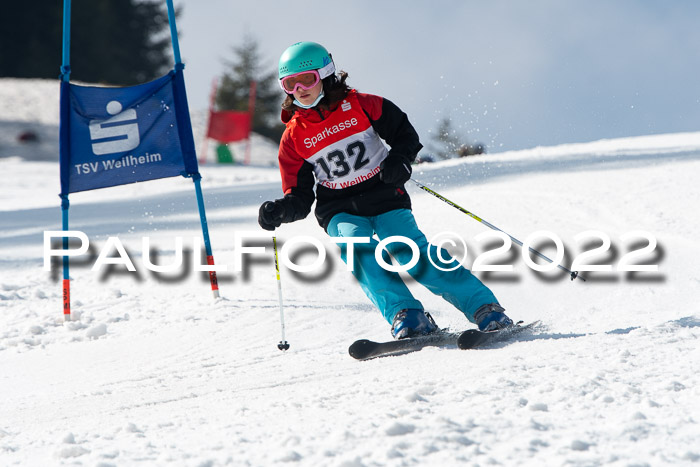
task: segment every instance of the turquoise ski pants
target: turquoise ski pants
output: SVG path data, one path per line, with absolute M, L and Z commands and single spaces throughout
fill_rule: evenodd
M 353 274 L 370 301 L 379 309 L 386 320 L 391 324 L 397 312 L 405 308 L 424 309 L 423 305 L 413 296 L 398 273 L 386 270 L 375 260 L 375 249 L 379 243 L 374 234 L 381 240 L 393 236 L 401 236 L 409 238 L 418 246 L 420 257 L 416 265 L 407 271 L 415 280 L 427 288 L 433 293 L 442 297 L 462 312 L 470 322 L 474 322 L 474 312 L 485 304 L 498 303 L 493 293 L 465 267 L 460 267 L 452 271 L 443 271 L 432 265 L 427 255 L 430 254 L 436 265 L 447 266 L 437 258 L 437 247 L 429 244 L 424 234 L 420 231 L 410 210 L 406 209 L 398 209 L 375 216 L 359 216 L 340 212 L 332 218 L 326 230 L 331 237 L 370 237 L 370 243 L 354 243 Z M 413 256 L 411 248 L 403 242 L 393 242 L 386 245 L 383 255 L 384 261 L 391 264 L 386 251 L 401 265 L 409 264 Z M 340 243 L 341 257 L 347 264 L 347 245 Z M 444 252 L 442 257 L 449 258 Z

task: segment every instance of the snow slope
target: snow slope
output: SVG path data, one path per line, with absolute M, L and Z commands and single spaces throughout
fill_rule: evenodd
M 234 234 L 260 230 L 256 222 L 258 204 L 281 195 L 277 168 L 203 165 L 204 192 L 216 261 L 230 270 L 220 274 L 221 299 L 213 300 L 206 278 L 184 267 L 173 273 L 154 274 L 142 266 L 141 238 L 149 236 L 165 264 L 175 259 L 175 238 L 201 235 L 191 181 L 170 179 L 71 195 L 71 228 L 86 232 L 97 255 L 109 236 L 118 236 L 139 271 L 90 269 L 95 258 L 77 258 L 71 269 L 74 321 L 62 322 L 59 271 L 43 272 L 43 231 L 60 229 L 57 161 L 15 152 L 6 97 L 22 95 L 26 83 L 0 79 L 2 100 L 0 169 L 4 175 L 0 199 L 0 465 L 314 465 L 344 466 L 411 465 L 690 465 L 700 463 L 699 290 L 697 272 L 700 190 L 700 133 L 662 135 L 532 149 L 414 167 L 414 178 L 522 240 L 539 229 L 551 231 L 564 241 L 568 261 L 593 246 L 576 243 L 575 235 L 593 228 L 611 237 L 611 252 L 592 259 L 595 264 L 614 264 L 634 245 L 620 237 L 628 232 L 646 230 L 658 240 L 657 248 L 638 262 L 659 264 L 658 273 L 588 272 L 588 282 L 571 281 L 563 274 L 537 274 L 525 265 L 516 246 L 500 260 L 516 265 L 513 273 L 479 273 L 515 320 L 543 321 L 537 332 L 486 350 L 427 349 L 410 355 L 358 362 L 347 356 L 347 346 L 356 338 L 389 339 L 389 326 L 364 297 L 325 235 L 311 217 L 277 230 L 281 242 L 303 234 L 318 238 L 329 251 L 322 271 L 297 276 L 287 269 L 281 271 L 289 352 L 279 352 L 280 327 L 275 275 L 269 241 L 241 273 L 234 272 Z M 463 236 L 470 248 L 469 264 L 487 246 L 475 238 L 487 228 L 411 185 L 415 217 L 428 236 L 449 230 Z M 461 329 L 470 326 L 457 310 L 412 282 L 410 286 L 442 327 Z M 48 141 L 57 124 L 52 102 L 58 87 L 39 96 L 39 110 L 28 119 Z M 300 262 L 313 260 L 314 254 L 301 254 Z

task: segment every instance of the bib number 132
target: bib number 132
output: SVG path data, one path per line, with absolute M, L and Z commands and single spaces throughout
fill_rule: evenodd
M 364 144 L 360 141 L 356 141 L 347 145 L 345 152 L 337 149 L 330 152 L 324 157 L 319 158 L 318 163 L 321 168 L 329 179 L 337 178 L 341 178 L 347 175 L 352 171 L 358 170 L 369 163 L 369 159 L 365 157 L 366 149 Z

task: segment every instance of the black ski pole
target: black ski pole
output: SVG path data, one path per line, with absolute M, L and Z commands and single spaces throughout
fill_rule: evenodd
M 510 238 L 510 239 L 521 247 L 523 247 L 523 243 L 511 235 L 462 207 L 419 182 L 411 178 L 410 180 L 416 184 L 421 189 L 434 196 L 488 227 L 496 231 L 502 232 Z M 570 276 L 572 281 L 577 278 L 585 281 L 585 279 L 577 273 L 559 264 L 555 265 L 562 270 L 567 272 Z M 554 261 L 531 247 L 529 247 L 529 251 L 544 259 L 550 263 L 554 264 Z

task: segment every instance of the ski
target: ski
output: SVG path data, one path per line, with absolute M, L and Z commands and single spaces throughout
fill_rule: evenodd
M 457 341 L 457 347 L 463 350 L 474 349 L 510 339 L 510 338 L 534 327 L 540 321 L 537 321 L 526 324 L 518 323 L 514 326 L 494 331 L 485 332 L 475 329 L 466 330 L 460 335 Z
M 380 357 L 396 355 L 417 351 L 429 346 L 439 346 L 456 345 L 461 333 L 453 333 L 442 330 L 428 335 L 384 342 L 377 342 L 365 339 L 355 341 L 349 348 L 349 354 L 354 358 L 360 360 L 365 360 Z
M 365 339 L 355 341 L 348 349 L 350 355 L 357 360 L 366 360 L 380 357 L 400 355 L 421 350 L 426 347 L 442 347 L 455 346 L 461 349 L 473 349 L 485 346 L 497 342 L 504 341 L 536 325 L 538 321 L 523 325 L 519 323 L 510 328 L 495 331 L 485 332 L 473 329 L 455 333 L 443 330 L 429 335 L 384 342 L 377 342 Z

